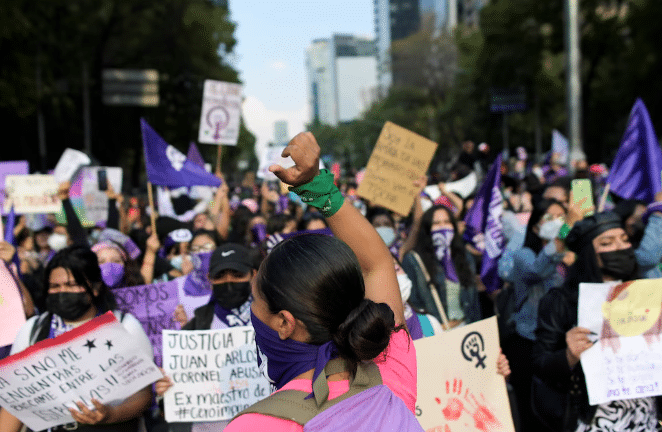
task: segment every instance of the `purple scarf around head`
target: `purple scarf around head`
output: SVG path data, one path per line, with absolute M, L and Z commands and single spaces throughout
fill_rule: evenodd
M 207 277 L 207 275 L 209 268 L 210 259 L 212 252 L 205 252 L 191 255 L 191 259 L 194 267 L 193 271 L 187 275 L 183 285 L 183 290 L 186 295 L 195 297 L 206 296 L 210 295 L 211 285 Z
M 453 229 L 447 228 L 443 228 L 443 229 L 432 231 L 432 242 L 435 249 L 435 254 L 439 262 L 442 266 L 444 270 L 446 279 L 456 283 L 459 281 L 451 255 L 451 244 L 455 233 Z
M 338 352 L 333 340 L 321 345 L 313 345 L 289 339 L 281 340 L 278 333 L 257 318 L 251 310 L 251 321 L 255 331 L 255 340 L 258 351 L 258 365 L 261 370 L 266 367 L 266 374 L 269 380 L 279 389 L 296 377 L 314 368 L 313 383 L 329 361 L 338 357 Z M 268 364 L 263 366 L 264 361 Z
M 242 319 L 243 314 L 239 311 L 244 305 L 240 306 L 235 309 L 229 310 L 223 307 L 216 302 L 212 296 L 210 303 L 214 303 L 214 313 L 217 318 L 229 327 L 249 325 L 251 320 Z M 249 297 L 249 304 L 252 300 Z

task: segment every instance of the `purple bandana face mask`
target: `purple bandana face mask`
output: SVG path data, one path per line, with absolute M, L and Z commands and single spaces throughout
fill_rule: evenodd
M 444 269 L 445 275 L 447 279 L 453 282 L 458 282 L 458 279 L 452 259 L 451 254 L 451 244 L 455 234 L 455 231 L 451 228 L 443 228 L 438 230 L 432 231 L 432 242 L 435 249 L 435 254 L 437 259 Z
M 335 344 L 331 341 L 321 345 L 314 345 L 300 342 L 289 339 L 281 340 L 279 334 L 257 318 L 251 309 L 251 321 L 255 331 L 255 340 L 257 347 L 259 368 L 269 381 L 279 389 L 299 375 L 314 368 L 313 383 L 329 361 L 339 356 Z
M 117 286 L 123 278 L 125 269 L 123 264 L 114 263 L 110 262 L 111 263 L 105 263 L 100 265 L 102 279 L 107 286 L 112 288 Z

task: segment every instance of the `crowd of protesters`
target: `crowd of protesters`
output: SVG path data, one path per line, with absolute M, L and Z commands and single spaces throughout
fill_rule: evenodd
M 289 192 L 276 181 L 260 181 L 250 172 L 239 182 L 229 182 L 217 171 L 222 186 L 172 189 L 157 187 L 157 209 L 147 207 L 145 197 L 125 197 L 108 184 L 108 222 L 85 229 L 73 208 L 67 182 L 57 191 L 68 223 L 59 225 L 53 216 L 18 215 L 10 242 L 0 243 L 0 258 L 11 268 L 19 282 L 26 316 L 30 319 L 11 347 L 5 347 L 3 356 L 20 351 L 39 340 L 55 337 L 107 311 L 112 311 L 146 351 L 153 352 L 136 318 L 117 310 L 113 289 L 171 280 L 200 271 L 202 254 L 210 254 L 208 270 L 196 288 L 210 300 L 196 310 L 178 306 L 174 317 L 184 330 L 219 329 L 240 325 L 254 325 L 257 345 L 267 356 L 291 339 L 317 347 L 333 340 L 342 356 L 356 368 L 388 348 L 394 358 L 378 365 L 383 380 L 413 413 L 415 406 L 415 354 L 408 346 L 409 337 L 419 339 L 498 314 L 503 355 L 499 358 L 498 371 L 508 380 L 514 419 L 518 431 L 652 431 L 657 424 L 660 398 L 629 399 L 590 407 L 579 355 L 592 346 L 588 330 L 576 326 L 579 283 L 662 277 L 662 195 L 652 204 L 612 196 L 602 201 L 607 167 L 579 162 L 570 167 L 556 152 L 538 164 L 521 149 L 501 165 L 504 249 L 497 265 L 503 288 L 489 293 L 481 279 L 482 249 L 465 239 L 465 217 L 473 203 L 475 191 L 457 191 L 446 185 L 474 173 L 481 180 L 495 160 L 487 144 L 466 143 L 445 174 L 435 173 L 414 183 L 420 191 L 407 217 L 375 205 L 357 196 L 357 177 L 334 177 L 329 173 L 311 168 L 318 160 L 295 155 L 296 147 L 315 148 L 313 135 L 303 134 L 294 139 L 288 148 L 297 165 L 290 170 L 276 169 L 276 176 L 297 188 Z M 167 375 L 154 386 L 143 389 L 113 408 L 95 402 L 95 410 L 81 404 L 73 413 L 79 431 L 158 431 L 293 430 L 258 413 L 249 413 L 229 422 L 165 424 L 158 404 L 153 404 L 173 385 Z M 319 370 L 303 367 L 295 375 L 269 376 L 281 386 L 311 392 Z M 600 209 L 589 209 L 572 199 L 571 179 L 590 179 L 595 202 L 605 201 Z M 336 384 L 351 375 L 351 368 L 328 375 L 330 398 L 344 393 Z M 0 431 L 20 431 L 21 423 L 3 409 L 0 413 Z M 335 214 L 305 195 L 320 190 L 330 197 Z M 357 343 L 348 332 L 353 325 L 371 342 Z M 337 282 L 332 292 L 320 280 L 326 278 Z M 297 376 L 307 378 L 307 384 L 292 384 Z M 428 188 L 438 188 L 433 200 Z

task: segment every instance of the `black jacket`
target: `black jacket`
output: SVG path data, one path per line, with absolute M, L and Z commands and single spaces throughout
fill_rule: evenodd
M 580 362 L 571 370 L 566 357 L 566 333 L 577 325 L 578 291 L 563 287 L 550 290 L 540 301 L 538 315 L 538 324 L 536 332 L 536 343 L 533 350 L 534 372 L 532 395 L 532 403 L 535 414 L 548 425 L 552 431 L 576 431 L 578 418 L 585 423 L 590 423 L 598 407 L 589 405 L 585 376 Z M 662 398 L 656 398 L 657 412 L 662 413 Z
M 182 327 L 182 330 L 210 330 L 214 315 L 214 304 L 215 303 L 211 302 L 203 306 L 197 308 L 194 312 L 194 318 L 189 321 L 186 325 Z

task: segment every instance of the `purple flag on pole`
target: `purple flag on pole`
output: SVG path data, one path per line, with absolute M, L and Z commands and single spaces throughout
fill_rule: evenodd
M 9 213 L 8 214 L 5 226 L 4 238 L 5 242 L 9 243 L 15 246 L 14 243 L 14 239 L 15 217 L 16 217 L 15 212 L 14 206 L 12 205 Z
M 497 272 L 498 260 L 503 251 L 505 243 L 501 218 L 503 210 L 503 199 L 500 192 L 501 162 L 501 155 L 499 155 L 487 175 L 483 184 L 465 218 L 466 228 L 464 235 L 464 239 L 483 252 L 481 271 L 481 279 L 489 294 L 501 288 L 502 282 Z
M 648 112 L 643 101 L 638 98 L 631 111 L 626 130 L 622 139 L 621 144 L 613 163 L 607 181 L 613 193 L 623 198 L 630 199 L 638 199 L 650 203 L 655 201 L 654 197 L 662 188 L 661 180 L 662 164 L 662 153 Z
M 203 158 L 199 150 L 194 142 L 191 142 L 189 146 L 188 152 L 187 155 L 187 159 L 192 162 L 204 169 L 205 167 L 205 163 Z
M 141 125 L 144 148 L 146 168 L 148 179 L 152 184 L 174 188 L 196 186 L 217 186 L 221 185 L 221 180 L 186 158 L 184 154 L 163 140 L 145 120 L 141 118 Z

